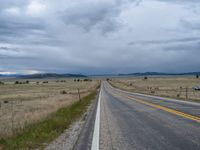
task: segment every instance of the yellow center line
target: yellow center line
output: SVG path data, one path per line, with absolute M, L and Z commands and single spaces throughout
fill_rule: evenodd
M 161 110 L 174 114 L 188 119 L 198 122 L 200 122 L 200 118 L 196 116 L 190 115 L 176 110 L 162 106 L 148 102 L 143 100 L 134 98 L 129 96 L 125 96 L 128 97 L 130 99 L 131 99 L 139 103 L 147 105 Z
M 200 123 L 200 117 L 195 116 L 181 112 L 173 109 L 162 106 L 148 102 L 144 100 L 134 98 L 134 97 L 124 95 L 118 93 L 113 95 L 118 95 L 118 94 L 122 96 L 124 96 L 137 102 L 137 103 L 144 104 L 148 106 L 152 106 L 151 107 L 159 109 L 173 114 L 189 119 L 197 122 Z

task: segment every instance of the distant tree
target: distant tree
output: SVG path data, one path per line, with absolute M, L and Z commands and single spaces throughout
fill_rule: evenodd
M 1 81 L 0 80 L 0 84 L 3 85 L 5 83 Z
M 29 81 L 28 80 L 24 83 L 29 84 Z
M 15 84 L 19 84 L 19 81 L 15 81 Z
M 74 79 L 74 83 L 75 82 L 78 80 Z
M 149 78 L 146 76 L 145 75 L 144 80 L 147 80 Z
M 199 79 L 199 75 L 196 75 L 196 78 Z

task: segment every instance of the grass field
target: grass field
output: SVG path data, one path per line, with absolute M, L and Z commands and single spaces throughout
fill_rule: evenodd
M 16 134 L 21 132 L 24 128 L 26 126 L 30 124 L 44 119 L 50 114 L 57 111 L 59 109 L 71 105 L 79 100 L 78 88 L 80 91 L 80 96 L 83 97 L 87 95 L 93 91 L 98 84 L 98 81 L 96 80 L 84 82 L 84 81 L 80 82 L 76 82 L 72 79 L 62 79 L 63 83 L 57 80 L 49 79 L 44 79 L 49 83 L 43 83 L 45 80 L 29 80 L 29 84 L 15 84 L 15 80 L 9 80 L 3 81 L 5 85 L 0 85 L 0 138 L 12 136 Z M 18 80 L 21 82 L 25 82 L 27 80 Z
M 59 136 L 66 129 L 70 126 L 70 124 L 81 117 L 87 109 L 87 108 L 95 98 L 97 93 L 97 89 L 93 89 L 93 91 L 88 95 L 82 98 L 82 100 L 76 102 L 71 105 L 58 109 L 56 112 L 52 113 L 47 117 L 45 119 L 32 124 L 29 124 L 23 131 L 23 132 L 17 134 L 11 137 L 5 137 L 1 139 L 0 140 L 0 149 L 16 150 L 27 149 L 42 149 L 50 142 Z
M 126 90 L 134 92 L 161 96 L 174 98 L 188 100 L 199 101 L 200 103 L 200 91 L 196 91 L 192 88 L 199 85 L 200 87 L 200 79 L 198 79 L 192 76 L 184 77 L 170 76 L 172 77 L 148 77 L 148 79 L 144 79 L 144 77 L 120 78 L 113 78 L 110 82 L 113 86 Z

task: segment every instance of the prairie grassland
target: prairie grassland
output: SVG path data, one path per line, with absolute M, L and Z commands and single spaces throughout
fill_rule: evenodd
M 36 80 L 28 80 L 31 82 L 28 84 L 14 84 L 15 81 L 6 81 L 4 85 L 0 85 L 0 137 L 10 136 L 21 131 L 26 125 L 30 124 L 43 119 L 51 113 L 55 112 L 60 108 L 65 107 L 79 100 L 79 96 L 77 88 L 80 90 L 80 96 L 83 97 L 89 94 L 98 85 L 98 81 L 94 80 L 90 82 L 76 82 L 72 79 L 64 79 L 64 82 L 56 82 L 56 80 L 49 79 L 48 83 L 44 83 L 41 79 L 39 85 Z M 63 95 L 62 91 L 66 91 Z
M 192 76 L 187 76 L 189 77 L 149 77 L 145 81 L 144 77 L 121 78 L 116 78 L 109 82 L 114 86 L 125 90 L 126 90 L 134 92 L 147 94 L 161 96 L 174 98 L 181 99 L 186 99 L 187 95 L 188 96 L 188 100 L 199 101 L 200 103 L 200 91 L 196 91 L 192 88 L 199 85 L 200 87 L 200 79 L 196 79 L 196 78 Z M 187 90 L 187 94 L 186 93 Z

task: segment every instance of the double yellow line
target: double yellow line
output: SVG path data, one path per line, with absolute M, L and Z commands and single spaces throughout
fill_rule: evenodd
M 173 114 L 189 119 L 197 122 L 200 123 L 200 117 L 195 116 L 181 112 L 173 109 L 162 106 L 148 102 L 144 100 L 134 98 L 134 97 L 123 95 L 125 94 L 121 95 L 121 94 L 119 95 L 124 96 L 130 99 L 135 101 L 135 102 L 149 106 L 155 108 L 165 111 L 169 113 Z M 117 96 L 119 94 L 118 92 Z

